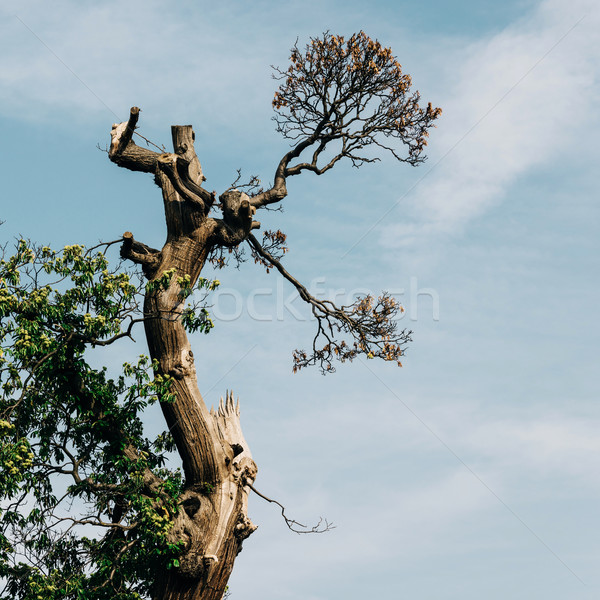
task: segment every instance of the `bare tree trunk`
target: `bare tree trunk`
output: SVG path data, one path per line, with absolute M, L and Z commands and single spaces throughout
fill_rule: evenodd
M 113 127 L 110 159 L 128 169 L 153 173 L 163 193 L 168 239 L 160 252 L 134 240 L 131 233 L 124 234 L 122 255 L 141 265 L 149 281 L 156 281 L 166 272 L 173 273 L 168 287 L 154 286 L 147 292 L 144 306 L 146 335 L 151 357 L 158 362 L 160 373 L 172 376 L 175 401 L 161 405 L 167 425 L 173 436 L 183 464 L 185 488 L 180 498 L 180 508 L 172 530 L 173 541 L 184 541 L 185 549 L 179 560 L 179 567 L 157 573 L 154 600 L 221 600 L 234 563 L 242 543 L 256 528 L 247 517 L 247 496 L 257 470 L 241 430 L 238 407 L 230 393 L 220 404 L 217 411 L 207 409 L 198 388 L 193 353 L 180 319 L 185 300 L 181 282 L 189 277 L 187 285 L 194 287 L 212 246 L 237 244 L 251 229 L 251 212 L 239 194 L 229 200 L 231 218 L 228 222 L 207 217 L 214 197 L 201 187 L 204 177 L 194 149 L 194 136 L 191 126 L 172 127 L 174 153 L 159 154 L 137 147 L 131 140 L 139 110 L 133 108 L 129 122 Z

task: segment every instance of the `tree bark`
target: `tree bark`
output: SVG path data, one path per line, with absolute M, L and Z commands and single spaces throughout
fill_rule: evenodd
M 156 282 L 166 272 L 173 272 L 168 287 L 153 285 L 146 293 L 144 306 L 145 330 L 151 358 L 158 362 L 160 373 L 171 377 L 175 402 L 161 404 L 166 423 L 174 438 L 183 466 L 185 485 L 171 534 L 174 542 L 183 541 L 185 548 L 177 567 L 157 574 L 154 600 L 221 600 L 236 557 L 243 542 L 256 528 L 247 517 L 248 484 L 253 484 L 257 469 L 241 430 L 238 406 L 230 392 L 216 410 L 208 409 L 198 389 L 193 353 L 180 319 L 185 302 L 181 282 L 187 276 L 193 288 L 213 245 L 238 243 L 251 232 L 253 211 L 238 192 L 233 203 L 225 197 L 223 204 L 232 205 L 231 216 L 221 220 L 207 217 L 215 196 L 202 188 L 203 175 L 194 147 L 194 136 L 191 125 L 172 127 L 174 153 L 159 154 L 137 147 L 132 138 L 139 110 L 134 108 L 128 122 L 113 126 L 110 159 L 120 166 L 133 170 L 154 173 L 156 182 L 162 190 L 167 228 L 167 241 L 160 252 L 134 240 L 130 232 L 125 233 L 121 254 L 140 265 L 150 282 Z

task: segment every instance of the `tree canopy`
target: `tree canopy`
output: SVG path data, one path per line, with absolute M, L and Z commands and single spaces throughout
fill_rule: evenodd
M 168 567 L 176 561 L 179 545 L 168 536 L 183 481 L 178 470 L 165 468 L 164 454 L 174 445 L 168 431 L 151 440 L 143 435 L 142 412 L 149 403 L 172 402 L 168 378 L 153 374 L 149 359 L 144 356 L 124 365 L 120 375 L 109 378 L 106 368 L 93 368 L 88 361 L 85 349 L 108 344 L 130 333 L 132 325 L 142 318 L 139 302 L 140 284 L 122 269 L 110 270 L 103 248 L 85 251 L 77 244 L 56 252 L 47 247 L 35 248 L 21 239 L 14 254 L 0 261 L 0 371 L 2 398 L 0 402 L 1 465 L 0 497 L 4 498 L 1 514 L 0 575 L 8 580 L 2 599 L 105 598 L 143 598 L 158 564 Z M 71 509 L 74 502 L 81 514 L 75 515 Z

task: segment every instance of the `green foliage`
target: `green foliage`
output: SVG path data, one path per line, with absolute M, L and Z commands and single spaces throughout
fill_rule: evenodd
M 195 305 L 189 305 L 182 311 L 181 320 L 184 327 L 187 331 L 192 333 L 198 331 L 207 334 L 215 326 L 206 307 L 199 307 Z M 191 284 L 190 276 L 186 274 L 182 277 L 177 277 L 177 283 L 179 287 L 181 297 L 186 298 L 192 295 L 193 291 Z M 197 290 L 214 291 L 221 283 L 217 280 L 210 280 L 200 277 L 195 285 Z
M 57 252 L 45 247 L 36 249 L 20 239 L 14 255 L 0 262 L 0 521 L 0 576 L 6 583 L 0 600 L 107 599 L 132 600 L 148 597 L 157 569 L 177 567 L 181 546 L 171 531 L 183 482 L 179 470 L 166 467 L 166 454 L 174 449 L 173 437 L 166 431 L 152 440 L 145 436 L 141 417 L 146 406 L 158 402 L 172 402 L 171 380 L 143 355 L 134 363 L 124 363 L 120 373 L 110 377 L 106 368 L 96 368 L 89 363 L 90 350 L 130 335 L 133 325 L 144 319 L 139 305 L 144 285 L 123 269 L 110 270 L 105 253 L 71 245 Z M 190 310 L 181 318 L 191 330 L 207 331 L 213 326 L 207 313 Z M 167 273 L 151 284 L 166 290 L 172 282 L 174 273 Z M 210 291 L 218 283 L 202 280 L 200 287 Z M 185 279 L 177 282 L 184 296 L 187 288 Z
M 191 333 L 198 331 L 204 333 L 208 333 L 215 326 L 207 309 L 202 303 L 208 292 L 213 291 L 221 284 L 218 280 L 210 280 L 200 277 L 195 286 L 197 290 L 203 292 L 203 296 L 201 300 L 188 305 L 181 310 L 180 319 L 182 324 L 187 331 Z M 183 301 L 194 293 L 194 290 L 189 273 L 175 278 L 176 272 L 175 268 L 162 272 L 158 278 L 148 282 L 145 287 L 146 292 L 152 292 L 158 290 L 168 290 L 173 283 L 177 286 L 178 294 L 181 301 Z
M 204 483 L 200 484 L 199 489 L 200 493 L 207 495 L 209 495 L 213 492 L 214 488 L 215 487 L 211 484 L 207 482 L 202 482 Z

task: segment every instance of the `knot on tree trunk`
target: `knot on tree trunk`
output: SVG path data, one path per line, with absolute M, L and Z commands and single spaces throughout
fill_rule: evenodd
M 222 236 L 224 244 L 230 246 L 237 245 L 247 238 L 252 229 L 256 229 L 260 227 L 260 223 L 252 220 L 257 209 L 251 205 L 249 196 L 243 192 L 236 190 L 228 190 L 219 196 L 223 217 L 224 231 Z
M 178 357 L 168 357 L 175 359 L 170 361 L 163 361 L 166 367 L 163 371 L 176 379 L 180 380 L 188 376 L 195 376 L 196 372 L 194 362 L 192 349 L 187 348 L 183 348 Z

